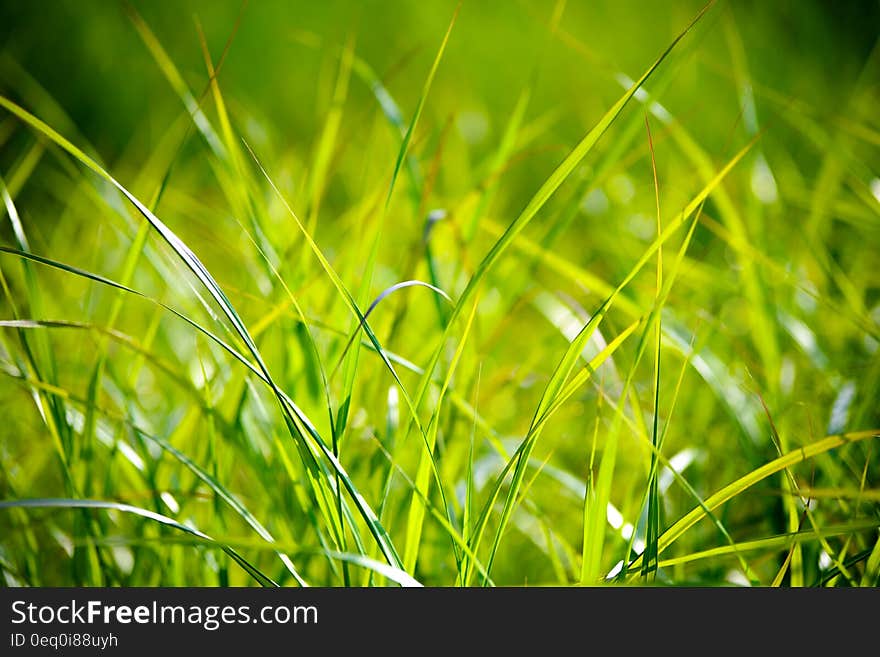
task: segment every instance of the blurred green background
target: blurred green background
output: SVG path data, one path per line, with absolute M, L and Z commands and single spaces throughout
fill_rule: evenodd
M 426 110 L 433 121 L 442 122 L 451 113 L 484 112 L 489 132 L 495 139 L 535 63 L 545 52 L 534 101 L 535 113 L 562 105 L 562 124 L 573 131 L 554 134 L 568 143 L 580 135 L 582 126 L 617 97 L 618 88 L 606 74 L 622 70 L 632 76 L 641 71 L 704 4 L 699 2 L 567 2 L 560 30 L 568 34 L 545 46 L 553 7 L 541 2 L 466 2 L 436 81 L 435 96 Z M 248 2 L 223 69 L 223 91 L 247 111 L 266 119 L 264 129 L 285 144 L 310 144 L 321 123 L 334 65 L 331 49 L 353 36 L 358 54 L 384 77 L 401 107 L 413 108 L 438 43 L 457 4 L 453 2 L 321 2 Z M 664 100 L 676 116 L 703 113 L 707 124 L 692 118 L 693 128 L 726 137 L 740 110 L 732 97 L 730 47 L 723 25 L 733 20 L 748 72 L 757 82 L 826 114 L 835 111 L 861 74 L 877 39 L 880 8 L 876 2 L 745 2 L 728 3 L 707 17 L 701 33 L 682 48 L 686 67 Z M 151 127 L 153 136 L 179 114 L 179 103 L 131 24 L 122 3 L 2 2 L 0 32 L 5 58 L 15 60 L 49 92 L 108 161 L 118 158 L 138 133 Z M 218 58 L 242 8 L 240 2 L 133 3 L 194 89 L 202 90 L 206 79 L 194 20 L 200 20 L 213 53 Z M 772 110 L 759 95 L 758 102 L 765 114 Z M 150 146 L 149 136 L 141 136 L 143 149 Z M 356 84 L 351 93 L 366 95 Z

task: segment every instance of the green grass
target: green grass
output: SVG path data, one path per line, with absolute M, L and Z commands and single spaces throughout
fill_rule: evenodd
M 724 2 L 639 5 L 519 2 L 500 10 L 472 3 L 400 4 L 391 15 L 354 2 L 315 7 L 193 3 L 178 6 L 58 4 L 44 17 L 22 7 L 1 8 L 0 124 L 0 574 L 6 586 L 109 585 L 479 586 L 526 585 L 876 586 L 880 581 L 880 267 L 880 139 L 877 35 L 853 22 L 855 9 L 803 2 L 787 9 Z M 61 25 L 79 38 L 48 52 L 44 46 Z M 783 35 L 794 32 L 819 44 L 810 56 Z M 827 57 L 841 63 L 837 76 L 827 76 Z M 63 53 L 78 73 L 65 78 Z

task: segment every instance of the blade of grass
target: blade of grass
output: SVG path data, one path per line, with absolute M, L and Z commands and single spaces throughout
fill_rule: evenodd
M 562 389 L 573 367 L 575 361 L 589 338 L 596 329 L 622 289 L 631 281 L 655 251 L 660 249 L 664 241 L 695 212 L 699 218 L 699 211 L 706 198 L 732 168 L 748 150 L 750 143 L 735 156 L 697 196 L 685 208 L 679 217 L 660 234 L 610 296 L 606 298 L 578 336 L 570 345 L 568 350 L 551 377 L 533 420 L 532 427 L 543 426 L 543 421 L 538 426 L 538 420 L 547 413 Z M 622 410 L 618 409 L 610 435 L 609 443 L 603 453 L 596 490 L 596 504 L 589 510 L 591 543 L 589 550 L 585 552 L 587 560 L 583 571 L 592 577 L 598 576 L 600 552 L 603 541 L 605 517 L 616 453 L 616 437 L 619 429 L 618 418 L 622 417 Z M 679 254 L 675 267 L 677 271 L 696 224 L 696 218 Z M 494 545 L 496 549 L 509 513 L 508 508 L 497 533 Z M 632 369 L 624 386 L 621 402 L 626 398 L 633 375 Z M 659 302 L 667 296 L 675 278 L 674 274 L 666 282 L 666 286 Z M 646 347 L 645 334 L 643 334 L 636 363 Z M 660 307 L 655 307 L 649 320 L 648 329 L 658 315 Z M 523 443 L 528 453 L 534 443 L 527 438 Z M 517 474 L 514 474 L 514 489 L 518 484 Z M 509 494 L 508 504 L 514 499 Z
M 227 159 L 227 154 L 222 143 L 201 108 L 200 103 L 193 95 L 171 59 L 147 24 L 129 2 L 125 1 L 123 5 L 135 29 L 171 86 L 181 99 L 187 111 L 205 140 L 215 154 L 222 160 Z
M 646 545 L 642 568 L 642 576 L 649 580 L 653 580 L 656 574 L 657 564 L 657 542 L 660 524 L 660 500 L 658 486 L 657 459 L 656 454 L 660 452 L 660 437 L 658 432 L 660 384 L 660 362 L 662 334 L 660 313 L 658 312 L 655 327 L 656 333 L 654 355 L 654 397 L 652 435 L 652 449 L 648 487 Z M 662 228 L 659 185 L 655 156 L 654 145 L 647 113 L 645 113 L 645 121 L 651 158 L 651 166 L 653 174 L 656 208 L 657 235 L 662 234 Z M 655 303 L 659 312 L 662 307 L 660 298 L 663 285 L 663 263 L 662 256 L 663 250 L 661 245 L 657 252 L 656 297 Z
M 398 565 L 398 557 L 386 532 L 355 486 L 309 420 L 295 404 L 283 395 L 270 375 L 248 330 L 219 286 L 192 251 L 162 222 L 123 186 L 92 159 L 46 124 L 3 96 L 0 96 L 0 105 L 43 134 L 116 188 L 153 226 L 200 282 L 219 306 L 254 359 L 279 402 L 288 427 L 301 449 L 304 460 L 316 473 L 323 468 L 305 441 L 307 435 L 314 441 L 318 449 L 330 463 L 330 467 L 337 471 L 374 538 L 381 547 L 384 556 L 393 565 Z M 389 368 L 390 363 L 373 336 L 373 341 Z M 319 477 L 330 477 L 325 469 Z
M 601 118 L 597 124 L 592 128 L 541 186 L 518 216 L 508 227 L 479 264 L 450 314 L 446 328 L 438 346 L 427 366 L 415 398 L 417 408 L 422 401 L 452 327 L 465 306 L 475 293 L 490 270 L 515 239 L 601 138 L 644 82 L 648 79 L 682 38 L 686 35 L 714 3 L 709 2 L 671 43 L 645 72 Z
M 466 344 L 476 313 L 478 302 L 475 302 L 467 320 L 461 337 L 440 390 L 432 417 L 429 423 L 426 450 L 421 452 L 415 482 L 417 495 L 412 498 L 407 519 L 406 540 L 404 555 L 404 569 L 410 572 L 415 571 L 421 539 L 425 508 L 421 500 L 428 499 L 430 488 L 429 475 L 433 472 L 444 510 L 449 508 L 443 488 L 443 481 L 436 464 L 433 454 L 436 445 L 440 413 L 446 392 L 450 385 Z M 456 561 L 460 560 L 456 551 Z
M 828 436 L 792 450 L 780 457 L 757 468 L 716 492 L 705 500 L 705 508 L 712 511 L 744 492 L 757 483 L 785 469 L 841 446 L 873 438 L 880 438 L 880 430 L 866 430 Z M 683 534 L 706 515 L 706 511 L 698 506 L 682 517 L 660 536 L 658 542 L 658 553 L 662 553 Z M 641 556 L 633 562 L 633 567 L 641 567 Z
M 736 552 L 763 551 L 775 551 L 787 549 L 792 542 L 800 544 L 806 542 L 818 540 L 819 536 L 814 531 L 805 530 L 749 541 L 742 541 L 730 546 L 721 546 L 659 561 L 659 567 L 670 567 L 702 560 L 732 555 Z M 877 528 L 877 521 L 864 520 L 838 525 L 831 525 L 823 527 L 822 536 L 840 536 Z
M 446 47 L 461 6 L 460 1 L 455 10 L 425 82 L 412 118 L 408 126 L 398 153 L 392 175 L 388 193 L 385 203 L 386 208 L 390 203 L 396 180 L 409 148 L 412 137 L 422 112 L 423 107 Z
M 181 524 L 169 517 L 138 507 L 123 503 L 89 499 L 40 498 L 36 499 L 0 500 L 0 509 L 19 508 L 23 509 L 44 508 L 95 509 L 109 510 L 136 515 L 172 528 L 200 539 L 221 548 L 225 552 L 262 586 L 277 586 L 274 582 L 233 549 L 212 538 L 198 529 Z

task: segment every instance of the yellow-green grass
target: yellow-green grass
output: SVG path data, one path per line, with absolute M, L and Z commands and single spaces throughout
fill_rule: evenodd
M 875 112 L 880 51 L 870 30 L 856 28 L 851 10 L 804 2 L 793 9 L 800 29 L 841 65 L 836 78 L 784 38 L 794 19 L 777 8 L 726 3 L 514 3 L 502 9 L 477 3 L 397 4 L 391 13 L 349 1 L 313 6 L 193 2 L 180 5 L 55 6 L 48 16 L 4 7 L 0 63 L 0 569 L 4 585 L 651 585 L 876 586 L 880 572 L 880 407 L 880 129 Z M 92 45 L 40 49 L 61 24 Z M 90 77 L 79 82 L 58 75 L 64 51 Z

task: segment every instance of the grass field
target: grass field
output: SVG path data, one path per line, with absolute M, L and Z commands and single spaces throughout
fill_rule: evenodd
M 80 3 L 0 3 L 0 571 L 5 586 L 442 585 L 876 586 L 880 580 L 880 34 L 880 6 L 870 2 L 558 2 Z

